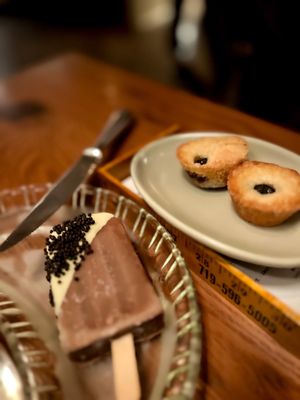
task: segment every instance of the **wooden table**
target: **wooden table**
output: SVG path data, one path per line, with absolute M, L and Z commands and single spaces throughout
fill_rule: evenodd
M 108 65 L 100 63 L 79 55 L 70 54 L 34 67 L 0 83 L 0 189 L 11 188 L 22 184 L 37 183 L 55 180 L 80 154 L 83 147 L 91 145 L 109 113 L 116 108 L 126 107 L 136 115 L 137 121 L 136 127 L 120 149 L 119 154 L 154 138 L 164 129 L 175 123 L 179 125 L 181 131 L 198 130 L 224 131 L 253 136 L 264 139 L 300 153 L 300 134 L 271 124 L 193 96 L 182 91 L 171 89 Z M 282 348 L 258 327 L 204 283 L 199 295 L 203 314 L 204 332 L 204 354 L 202 362 L 202 392 L 206 399 L 300 399 L 300 360 Z

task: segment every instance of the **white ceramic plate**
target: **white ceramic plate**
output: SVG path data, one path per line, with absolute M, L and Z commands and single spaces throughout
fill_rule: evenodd
M 219 136 L 225 134 L 217 132 L 201 132 L 180 134 L 161 139 L 151 143 L 144 147 L 134 156 L 131 166 L 131 174 L 137 189 L 145 200 L 155 212 L 181 231 L 218 252 L 231 257 L 256 264 L 281 268 L 300 267 L 300 213 L 298 213 L 289 220 L 279 226 L 268 228 L 254 226 L 241 219 L 234 211 L 229 194 L 226 190 L 206 191 L 193 186 L 186 176 L 176 157 L 176 149 L 181 143 L 204 136 Z M 254 138 L 244 136 L 249 145 L 249 159 L 267 162 L 271 162 L 300 171 L 300 157 L 294 153 L 271 143 Z

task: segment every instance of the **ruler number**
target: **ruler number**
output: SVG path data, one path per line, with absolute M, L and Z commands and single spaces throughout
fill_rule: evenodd
M 201 267 L 205 266 L 203 267 L 209 268 L 209 261 L 203 256 L 204 255 L 197 252 L 195 254 L 196 259 L 201 266 Z
M 215 285 L 216 283 L 216 279 L 215 275 L 202 265 L 200 268 L 200 275 L 204 277 L 205 279 L 206 280 L 210 282 L 210 284 Z
M 282 315 L 277 315 L 273 317 L 277 324 L 282 327 L 287 331 L 289 332 L 297 328 L 297 324 L 296 324 L 292 321 L 288 319 L 287 318 L 286 316 Z
M 228 287 L 229 286 L 225 284 L 227 283 L 223 283 L 222 286 L 222 293 L 226 295 L 226 297 L 227 297 L 231 300 L 236 304 L 239 305 L 241 302 L 241 298 L 239 294 L 235 292 L 232 288 Z
M 265 328 L 266 328 L 272 333 L 276 333 L 277 329 L 276 324 L 270 321 L 270 319 L 259 310 L 254 307 L 253 305 L 249 304 L 247 309 L 247 313 L 251 316 L 260 324 Z

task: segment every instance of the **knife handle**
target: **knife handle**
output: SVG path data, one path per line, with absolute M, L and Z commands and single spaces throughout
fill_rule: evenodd
M 104 127 L 95 143 L 94 147 L 98 148 L 104 151 L 104 155 L 121 141 L 126 133 L 127 133 L 129 128 L 133 125 L 134 119 L 131 113 L 128 110 L 122 109 L 112 113 Z

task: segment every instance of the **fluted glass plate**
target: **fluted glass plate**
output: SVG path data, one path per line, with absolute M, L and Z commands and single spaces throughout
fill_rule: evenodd
M 159 338 L 136 346 L 141 370 L 141 383 L 145 399 L 193 399 L 198 384 L 201 355 L 201 324 L 196 292 L 185 263 L 171 236 L 158 222 L 155 218 L 137 204 L 126 198 L 108 190 L 83 185 L 73 195 L 72 202 L 60 208 L 51 218 L 24 240 L 9 250 L 0 254 L 0 291 L 14 301 L 26 316 L 55 359 L 55 373 L 60 382 L 62 395 L 52 389 L 46 393 L 48 399 L 62 398 L 75 400 L 96 398 L 108 400 L 113 397 L 112 367 L 110 357 L 88 365 L 71 363 L 60 349 L 53 311 L 48 302 L 48 286 L 43 269 L 44 259 L 43 248 L 51 227 L 82 212 L 111 212 L 122 220 L 160 296 L 165 312 L 165 327 Z M 26 186 L 0 192 L 0 240 L 4 240 L 18 223 L 23 219 L 31 208 L 45 193 L 50 188 L 47 184 Z M 26 387 L 27 399 L 43 399 L 41 392 L 37 393 L 37 382 L 23 382 Z M 20 368 L 18 358 L 13 358 L 18 368 Z M 22 347 L 17 350 L 22 355 Z M 30 365 L 25 364 L 25 368 L 30 369 Z

